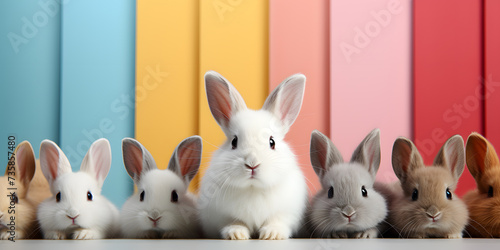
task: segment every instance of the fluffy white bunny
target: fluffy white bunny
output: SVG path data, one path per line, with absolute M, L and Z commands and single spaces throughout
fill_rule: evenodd
M 330 139 L 318 131 L 313 131 L 311 138 L 311 163 L 321 182 L 322 188 L 313 199 L 312 204 L 308 212 L 308 221 L 310 225 L 310 233 L 316 237 L 331 238 L 376 238 L 379 231 L 377 227 L 385 218 L 388 212 L 385 199 L 373 187 L 376 174 L 380 164 L 380 139 L 379 130 L 375 129 L 363 140 L 354 152 L 349 163 L 345 163 L 339 151 L 330 140 Z
M 83 160 L 79 172 L 73 173 L 68 159 L 59 147 L 53 142 L 49 140 L 42 141 L 40 151 L 40 162 L 43 174 L 48 181 L 53 196 L 45 200 L 40 204 L 37 216 L 45 239 L 97 239 L 115 237 L 118 232 L 118 210 L 111 202 L 101 195 L 101 188 L 111 166 L 111 149 L 109 143 L 106 139 L 99 139 L 93 143 Z
M 290 127 L 298 116 L 302 103 L 305 86 L 305 76 L 300 74 L 293 75 L 280 84 L 268 97 L 262 109 L 258 110 L 248 110 L 242 97 L 230 83 L 218 73 L 210 71 L 205 74 L 206 91 L 210 110 L 228 139 L 215 153 L 201 183 L 200 194 L 198 202 L 203 231 L 208 238 L 239 239 L 259 238 L 264 239 L 286 239 L 299 229 L 307 201 L 307 188 L 303 174 L 293 153 L 284 138 Z
M 188 185 L 197 172 L 200 165 L 202 149 L 202 141 L 200 136 L 193 136 L 184 140 L 178 145 L 173 154 L 166 170 L 159 170 L 152 156 L 143 145 L 136 140 L 131 138 L 122 139 L 123 160 L 127 171 L 137 186 L 137 192 L 128 199 L 124 205 L 120 214 L 121 230 L 125 238 L 198 238 L 200 233 L 199 223 L 194 198 L 188 191 Z

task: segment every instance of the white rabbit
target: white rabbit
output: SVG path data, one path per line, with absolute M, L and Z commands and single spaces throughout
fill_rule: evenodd
M 291 237 L 298 229 L 304 213 L 307 201 L 307 188 L 303 174 L 292 151 L 283 138 L 297 117 L 301 108 L 305 86 L 305 76 L 300 74 L 293 75 L 280 84 L 268 97 L 262 109 L 258 110 L 248 110 L 242 97 L 232 85 L 218 73 L 210 71 L 205 74 L 206 90 L 210 110 L 227 137 L 226 141 L 214 154 L 210 164 L 202 180 L 198 202 L 203 230 L 206 236 L 210 238 L 239 239 L 259 238 L 264 239 L 285 239 Z
M 349 163 L 344 162 L 341 154 L 328 137 L 316 130 L 312 132 L 310 156 L 313 167 L 321 182 L 322 188 L 313 199 L 308 212 L 308 222 L 310 226 L 310 233 L 316 237 L 351 238 L 376 238 L 379 232 L 377 227 L 387 215 L 387 206 L 384 197 L 373 189 L 376 174 L 380 164 L 380 131 L 376 128 L 363 140 L 354 152 Z
M 122 139 L 123 160 L 127 171 L 137 186 L 137 192 L 128 199 L 124 205 L 120 214 L 121 230 L 125 238 L 197 238 L 200 234 L 199 224 L 194 197 L 188 191 L 188 185 L 197 172 L 200 165 L 202 149 L 202 141 L 200 136 L 192 136 L 184 140 L 178 145 L 173 154 L 166 170 L 159 170 L 151 154 L 138 141 L 131 138 Z
M 59 147 L 53 142 L 49 140 L 42 141 L 40 149 L 40 162 L 43 174 L 48 181 L 53 196 L 45 200 L 40 204 L 37 216 L 45 239 L 98 239 L 114 237 L 118 234 L 118 210 L 111 202 L 101 195 L 101 188 L 111 166 L 111 150 L 109 142 L 105 139 L 99 139 L 93 143 L 83 160 L 79 172 L 73 173 L 68 159 Z

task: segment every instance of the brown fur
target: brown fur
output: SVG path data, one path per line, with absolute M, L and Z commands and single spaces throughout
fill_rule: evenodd
M 426 167 L 423 162 L 422 158 L 415 146 L 411 141 L 405 138 L 400 138 L 395 142 L 393 150 L 393 168 L 400 181 L 400 186 L 379 187 L 385 191 L 385 195 L 389 202 L 389 212 L 388 222 L 393 228 L 396 234 L 388 235 L 390 237 L 417 238 L 433 237 L 444 238 L 461 238 L 463 230 L 468 220 L 468 213 L 465 205 L 453 192 L 456 187 L 457 182 L 464 168 L 464 156 L 463 141 L 460 137 L 454 136 L 448 140 L 438 154 L 432 166 Z M 441 213 L 440 217 L 434 223 L 427 214 L 434 214 Z M 414 202 L 411 195 L 416 188 L 418 192 L 418 199 Z M 452 200 L 448 199 L 446 195 L 447 188 L 452 194 Z
M 8 165 L 4 176 L 0 177 L 0 216 L 0 238 L 4 240 L 9 239 L 8 229 L 4 226 L 11 222 L 10 217 L 15 215 L 15 222 L 16 226 L 15 235 L 15 239 L 36 238 L 41 238 L 39 232 L 36 220 L 36 208 L 42 200 L 50 196 L 50 192 L 48 184 L 44 177 L 39 165 L 35 159 L 32 147 L 27 141 L 24 141 L 15 148 L 15 173 L 9 176 L 15 178 L 15 185 L 10 187 L 8 177 L 9 165 Z M 8 188 L 17 188 L 16 193 L 19 200 L 18 204 L 15 204 L 15 214 L 9 214 L 10 200 L 7 195 L 11 192 Z
M 484 237 L 482 238 L 500 237 L 500 165 L 498 157 L 493 146 L 489 141 L 479 134 L 474 132 L 468 137 L 466 148 L 466 159 L 468 168 L 476 181 L 477 189 L 468 192 L 463 198 L 466 203 L 470 212 L 470 222 L 467 228 L 467 232 L 473 237 Z M 493 197 L 488 197 L 489 186 L 493 187 Z

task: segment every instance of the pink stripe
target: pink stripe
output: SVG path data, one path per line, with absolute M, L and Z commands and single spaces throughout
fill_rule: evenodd
M 329 0 L 312 1 L 306 0 L 272 0 L 270 4 L 270 90 L 274 89 L 277 85 L 287 77 L 295 73 L 304 73 L 307 78 L 305 97 L 300 114 L 287 136 L 287 140 L 291 145 L 294 151 L 298 155 L 301 166 L 309 182 L 309 186 L 313 194 L 318 189 L 319 183 L 310 163 L 309 153 L 310 135 L 313 129 L 317 129 L 324 133 L 329 135 L 329 61 L 328 44 L 329 35 L 328 24 Z
M 370 1 L 360 0 L 331 0 L 331 7 L 331 108 L 331 139 L 343 154 L 345 160 L 349 160 L 354 149 L 373 128 L 381 128 L 382 160 L 377 179 L 381 181 L 391 181 L 396 179 L 392 169 L 391 160 L 392 147 L 394 140 L 399 136 L 411 137 L 411 1 L 403 0 L 374 0 Z

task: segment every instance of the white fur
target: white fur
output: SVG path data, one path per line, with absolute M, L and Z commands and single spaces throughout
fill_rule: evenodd
M 158 169 L 147 172 L 138 186 L 138 192 L 129 198 L 124 205 L 120 214 L 121 228 L 124 238 L 156 238 L 156 233 L 162 237 L 167 232 L 174 232 L 175 238 L 195 238 L 198 234 L 198 222 L 196 218 L 196 213 L 195 204 L 192 195 L 188 193 L 185 185 L 177 175 L 168 170 L 159 170 Z M 178 204 L 173 204 L 170 200 L 170 195 L 173 190 L 177 190 L 179 197 Z M 148 218 L 154 214 L 161 217 L 155 229 L 153 222 Z M 140 193 L 145 190 L 145 201 L 140 203 Z
M 97 185 L 96 180 L 86 173 L 82 172 L 76 173 L 67 173 L 59 177 L 51 187 L 61 193 L 62 198 L 60 202 L 56 202 L 55 196 L 51 197 L 40 204 L 38 214 L 38 218 L 45 238 L 54 239 L 60 238 L 63 239 L 69 236 L 77 237 L 74 233 L 80 230 L 85 229 L 93 231 L 93 235 L 88 238 L 97 239 L 111 237 L 117 233 L 114 227 L 117 222 L 118 209 L 104 197 L 100 195 L 100 189 Z M 91 191 L 94 197 L 92 202 L 87 200 L 87 191 Z M 72 217 L 79 215 L 75 221 L 76 225 L 72 225 L 72 220 L 67 217 L 68 215 Z M 59 237 L 50 237 L 50 235 L 56 235 Z M 115 233 L 108 234 L 113 230 Z
M 305 77 L 299 75 L 293 76 L 284 81 L 269 97 L 263 109 L 255 111 L 247 109 L 241 97 L 230 83 L 217 73 L 213 72 L 207 72 L 205 81 L 216 81 L 230 91 L 231 114 L 227 113 L 223 115 L 218 114 L 217 109 L 210 100 L 218 100 L 219 97 L 211 95 L 213 86 L 207 85 L 207 93 L 212 112 L 228 138 L 226 142 L 214 153 L 211 163 L 202 180 L 198 202 L 203 230 L 207 238 L 241 239 L 256 238 L 265 239 L 283 239 L 291 237 L 298 229 L 305 209 L 307 198 L 307 187 L 302 173 L 293 152 L 284 140 L 285 135 L 300 109 L 305 81 Z M 284 102 L 298 99 L 290 109 L 283 108 Z M 238 145 L 236 149 L 232 149 L 231 142 L 236 134 L 238 138 Z M 284 115 L 279 115 L 279 109 L 297 113 Z M 271 135 L 275 143 L 275 149 L 270 149 L 270 139 Z M 252 166 L 259 165 L 253 172 L 244 165 Z M 282 95 L 282 93 L 275 91 L 282 91 L 291 97 Z M 295 86 L 291 84 L 286 82 L 294 82 Z
M 124 205 L 120 214 L 121 228 L 124 238 L 195 238 L 199 237 L 199 228 L 198 215 L 193 195 L 187 191 L 187 187 L 191 178 L 183 182 L 183 176 L 181 176 L 170 169 L 162 170 L 157 169 L 154 160 L 147 150 L 138 142 L 134 140 L 135 145 L 139 146 L 143 153 L 143 163 L 148 162 L 151 166 L 142 169 L 142 173 L 134 180 L 137 186 L 137 192 L 128 199 Z M 178 193 L 178 201 L 174 203 L 171 200 L 171 195 L 174 190 Z M 201 137 L 190 137 L 190 139 L 197 139 L 200 146 L 198 158 L 201 157 Z M 140 202 L 140 195 L 144 191 L 144 200 Z M 154 223 L 150 218 L 159 219 Z M 123 144 L 128 143 L 125 141 L 134 139 L 124 139 Z M 124 158 L 128 156 L 124 149 Z M 173 158 L 170 161 L 180 162 Z M 183 146 L 182 141 L 178 148 Z M 127 166 L 129 169 L 135 166 Z M 175 152 L 173 157 L 178 156 Z M 199 162 L 196 169 L 196 172 L 199 166 Z
M 49 182 L 53 196 L 47 199 L 40 204 L 37 216 L 45 239 L 64 239 L 68 238 L 79 239 L 97 239 L 113 237 L 117 234 L 118 211 L 116 207 L 101 194 L 102 184 L 109 170 L 111 155 L 108 142 L 104 139 L 100 139 L 93 144 L 89 150 L 81 167 L 82 171 L 73 173 L 66 157 L 56 144 L 48 140 L 42 141 L 40 157 L 42 170 Z M 87 195 L 88 191 L 92 192 L 93 200 L 89 201 Z M 93 170 L 102 168 L 108 168 L 101 171 L 100 176 Z M 56 176 L 53 175 L 50 169 L 51 166 L 57 170 Z M 61 200 L 57 203 L 56 196 L 60 191 L 61 195 Z M 76 217 L 74 221 L 67 216 Z M 97 147 L 101 151 L 106 152 L 96 152 Z M 102 163 L 106 165 L 101 166 L 97 166 Z M 50 159 L 56 159 L 54 162 Z
M 320 179 L 323 188 L 315 196 L 308 211 L 308 221 L 311 236 L 325 238 L 376 238 L 378 234 L 377 226 L 383 221 L 387 214 L 387 205 L 381 194 L 374 190 L 373 186 L 380 159 L 380 145 L 378 131 L 374 129 L 360 145 L 353 155 L 353 159 L 348 163 L 344 163 L 341 155 L 326 136 L 317 131 L 313 132 L 311 143 L 311 157 L 313 165 Z M 329 199 L 328 194 L 329 187 L 333 187 L 333 197 Z M 367 197 L 362 196 L 362 190 L 363 185 L 367 193 Z M 354 213 L 349 220 L 343 213 L 349 214 Z M 357 162 L 357 159 L 366 159 L 366 162 Z M 324 145 L 314 145 L 315 143 Z M 371 165 L 373 170 L 369 170 Z

